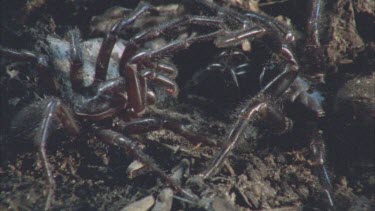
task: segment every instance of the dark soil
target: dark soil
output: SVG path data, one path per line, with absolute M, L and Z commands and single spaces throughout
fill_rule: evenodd
M 261 0 L 258 4 L 245 0 L 228 0 L 219 2 L 225 6 L 234 5 L 243 9 L 257 10 L 290 22 L 298 35 L 298 55 L 307 78 L 325 78 L 315 83 L 326 99 L 324 104 L 327 115 L 320 128 L 327 145 L 327 163 L 333 186 L 333 195 L 337 210 L 375 210 L 374 125 L 375 107 L 375 3 L 370 0 L 343 0 L 325 4 L 322 40 L 327 66 L 323 71 L 312 70 L 308 64 L 312 58 L 303 51 L 304 24 L 306 20 L 307 8 L 305 1 L 291 0 L 287 1 Z M 283 136 L 267 135 L 262 131 L 249 126 L 244 138 L 229 157 L 228 163 L 218 175 L 206 181 L 207 189 L 198 191 L 203 197 L 202 204 L 210 198 L 208 192 L 217 196 L 212 199 L 211 208 L 215 210 L 225 210 L 231 208 L 235 210 L 264 210 L 280 208 L 280 210 L 325 210 L 326 198 L 313 166 L 307 133 L 309 124 L 297 121 L 293 132 Z M 167 185 L 157 174 L 143 169 L 135 171 L 131 178 L 127 173 L 127 168 L 134 160 L 120 148 L 106 145 L 95 138 L 87 123 L 82 122 L 81 132 L 78 137 L 69 137 L 64 130 L 56 130 L 48 142 L 47 151 L 57 186 L 54 200 L 51 206 L 52 210 L 119 210 L 134 202 L 151 195 L 156 198 Z M 40 81 L 35 65 L 1 59 L 0 64 L 1 117 L 0 150 L 1 155 L 0 176 L 0 210 L 43 210 L 47 199 L 46 179 L 44 168 L 31 142 L 20 142 L 11 135 L 9 128 L 14 115 L 24 107 L 51 94 Z M 82 32 L 83 40 L 104 35 L 89 30 L 92 17 L 101 15 L 109 8 L 116 6 L 134 9 L 137 1 L 91 0 L 76 1 L 66 0 L 49 0 L 19 1 L 1 0 L 1 45 L 11 48 L 41 51 L 42 42 L 50 33 L 63 37 L 68 30 L 77 27 Z M 210 45 L 195 45 L 171 57 L 179 71 L 178 81 L 182 95 L 178 98 L 160 96 L 157 105 L 148 108 L 146 116 L 166 116 L 184 123 L 193 131 L 223 143 L 237 117 L 235 111 L 240 108 L 248 93 L 238 98 L 231 96 L 225 85 L 213 93 L 191 93 L 183 87 L 192 80 L 193 72 L 208 66 L 218 50 Z M 140 142 L 140 146 L 168 175 L 185 157 L 190 163 L 190 175 L 195 175 L 206 168 L 220 147 L 195 146 L 183 138 L 165 130 L 130 137 Z M 201 205 L 188 203 L 177 197 L 173 201 L 172 210 L 205 210 Z M 172 5 L 180 1 L 151 1 L 151 3 L 169 10 L 168 18 L 174 15 Z M 126 36 L 142 30 L 142 25 L 131 28 Z M 182 181 L 183 186 L 189 187 L 186 174 Z M 163 21 L 162 14 L 156 14 L 157 22 Z M 212 85 L 208 83 L 200 87 L 206 90 Z M 103 25 L 108 28 L 112 20 Z

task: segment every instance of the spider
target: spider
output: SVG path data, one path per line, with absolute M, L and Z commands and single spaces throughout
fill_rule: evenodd
M 134 11 L 116 23 L 106 35 L 104 39 L 99 38 L 81 41 L 79 30 L 75 29 L 69 31 L 64 39 L 51 36 L 46 36 L 46 54 L 40 54 L 24 50 L 14 50 L 0 46 L 0 54 L 3 58 L 36 64 L 40 76 L 45 83 L 47 89 L 52 89 L 51 93 L 57 93 L 57 96 L 51 96 L 27 106 L 18 113 L 11 123 L 11 131 L 19 138 L 25 138 L 30 141 L 32 140 L 37 148 L 42 160 L 48 180 L 49 193 L 46 203 L 46 210 L 50 205 L 56 186 L 51 168 L 47 158 L 46 145 L 50 138 L 51 133 L 58 127 L 62 127 L 73 136 L 78 134 L 80 126 L 89 127 L 100 140 L 109 144 L 123 147 L 147 167 L 161 176 L 176 190 L 181 191 L 181 187 L 171 179 L 146 155 L 137 146 L 137 142 L 126 136 L 162 129 L 170 130 L 195 143 L 203 143 L 214 146 L 215 142 L 191 132 L 178 122 L 167 119 L 149 118 L 142 118 L 146 107 L 156 102 L 156 94 L 147 86 L 150 82 L 162 87 L 167 94 L 174 96 L 179 92 L 174 80 L 177 73 L 173 66 L 158 61 L 162 58 L 177 51 L 188 48 L 192 43 L 209 41 L 214 39 L 221 30 L 206 34 L 175 41 L 155 50 L 143 50 L 142 45 L 147 42 L 185 26 L 200 25 L 216 28 L 220 28 L 221 19 L 193 16 L 186 16 L 172 20 L 166 23 L 140 32 L 125 42 L 117 37 L 120 32 L 133 24 L 136 19 L 155 9 L 150 5 L 142 2 Z M 112 119 L 119 114 L 123 114 L 123 120 L 116 121 L 113 129 L 103 128 L 100 124 L 100 120 Z
M 291 129 L 293 123 L 279 110 L 276 102 L 290 102 L 299 106 L 312 115 L 307 115 L 311 123 L 311 141 L 310 146 L 312 151 L 314 163 L 321 175 L 319 175 L 327 198 L 329 207 L 334 207 L 331 194 L 332 186 L 325 165 L 325 146 L 322 138 L 318 131 L 317 123 L 325 115 L 320 100 L 309 92 L 309 87 L 305 80 L 299 76 L 300 66 L 294 52 L 295 44 L 295 37 L 292 31 L 286 24 L 279 22 L 271 17 L 253 12 L 242 13 L 207 1 L 195 0 L 192 5 L 200 5 L 208 17 L 219 17 L 223 19 L 228 29 L 217 37 L 214 42 L 217 48 L 225 49 L 218 57 L 218 62 L 210 65 L 204 70 L 196 74 L 196 80 L 210 72 L 214 75 L 222 73 L 224 80 L 237 90 L 237 95 L 241 90 L 238 78 L 249 70 L 249 63 L 247 55 L 242 46 L 248 41 L 259 44 L 268 51 L 272 52 L 260 62 L 263 68 L 258 79 L 260 91 L 252 98 L 246 101 L 237 116 L 237 120 L 227 136 L 223 145 L 209 166 L 197 176 L 204 180 L 211 177 L 219 172 L 228 155 L 240 139 L 245 129 L 249 124 L 256 125 L 264 125 L 272 133 L 281 134 Z M 306 51 L 312 55 L 313 65 L 320 68 L 324 68 L 324 58 L 322 58 L 319 36 L 319 16 L 321 8 L 321 0 L 310 1 L 309 6 L 311 10 L 307 25 Z
M 156 96 L 148 87 L 148 83 L 156 83 L 164 88 L 165 93 L 177 96 L 177 86 L 174 80 L 177 71 L 171 66 L 157 61 L 164 57 L 198 42 L 212 42 L 219 48 L 231 48 L 240 44 L 247 40 L 258 40 L 263 43 L 282 60 L 280 67 L 282 71 L 269 81 L 265 80 L 264 86 L 258 94 L 247 102 L 227 138 L 226 143 L 206 171 L 199 174 L 201 178 L 206 179 L 216 174 L 248 124 L 260 120 L 267 122 L 273 132 L 280 133 L 290 129 L 291 122 L 271 103 L 285 94 L 301 100 L 302 104 L 314 111 L 318 116 L 322 114 L 321 106 L 305 92 L 302 80 L 298 78 L 299 65 L 293 51 L 295 38 L 291 30 L 285 25 L 269 17 L 255 13 L 242 14 L 206 1 L 197 0 L 192 2 L 203 6 L 213 16 L 186 16 L 142 32 L 136 35 L 124 43 L 116 41 L 118 32 L 127 28 L 137 18 L 153 8 L 148 5 L 140 5 L 133 13 L 114 25 L 103 40 L 93 39 L 80 43 L 79 33 L 73 30 L 68 33 L 69 41 L 47 36 L 48 57 L 27 51 L 15 51 L 0 46 L 0 53 L 4 57 L 16 60 L 36 63 L 39 67 L 40 73 L 47 81 L 58 80 L 60 87 L 54 86 L 60 98 L 52 97 L 28 106 L 19 113 L 13 122 L 14 131 L 21 131 L 38 121 L 38 126 L 32 138 L 40 153 L 44 164 L 50 188 L 50 196 L 52 196 L 55 185 L 46 155 L 46 144 L 48 136 L 55 126 L 56 121 L 73 134 L 78 134 L 78 126 L 74 119 L 91 121 L 95 126 L 90 126 L 101 140 L 107 143 L 124 147 L 152 170 L 156 172 L 178 191 L 183 191 L 180 186 L 173 181 L 144 154 L 137 147 L 135 142 L 125 135 L 136 133 L 141 133 L 164 128 L 177 133 L 197 143 L 202 142 L 208 145 L 216 145 L 211 141 L 187 131 L 180 123 L 153 118 L 132 119 L 142 117 L 146 106 L 156 101 Z M 148 41 L 159 37 L 163 34 L 192 24 L 206 26 L 219 29 L 208 34 L 194 36 L 173 42 L 157 50 L 142 50 L 140 46 Z M 316 162 L 329 182 L 324 165 L 324 146 L 321 138 L 317 137 L 311 144 Z M 114 117 L 121 112 L 125 114 L 125 118 L 133 120 L 116 122 L 113 129 L 104 129 L 95 124 L 101 120 Z M 113 64 L 109 63 L 113 51 L 122 56 Z M 330 198 L 330 187 L 326 186 L 325 190 Z M 88 56 L 93 57 L 94 64 L 90 64 Z M 93 46 L 100 46 L 96 53 Z M 50 68 L 55 71 L 53 75 L 49 73 Z M 268 75 L 268 69 L 264 69 L 264 75 Z M 172 76 L 167 77 L 159 73 L 165 73 Z M 232 79 L 236 82 L 236 73 Z

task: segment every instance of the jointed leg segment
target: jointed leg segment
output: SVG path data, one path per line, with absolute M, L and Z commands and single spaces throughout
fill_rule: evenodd
M 126 134 L 139 134 L 159 130 L 164 129 L 169 130 L 185 138 L 191 142 L 195 144 L 202 143 L 209 146 L 216 146 L 216 142 L 199 135 L 193 133 L 187 129 L 181 124 L 175 121 L 160 118 L 140 118 L 142 119 L 137 119 L 130 122 L 118 121 L 115 125 L 116 130 L 120 131 Z
M 150 5 L 146 4 L 141 4 L 134 10 L 135 11 L 128 16 L 130 17 L 126 17 L 115 24 L 107 34 L 103 41 L 102 45 L 99 51 L 96 63 L 95 76 L 95 81 L 105 81 L 107 75 L 107 71 L 111 53 L 115 44 L 117 41 L 117 37 L 119 32 L 133 24 L 136 19 L 147 12 L 153 9 L 154 8 Z
M 326 196 L 328 201 L 328 205 L 331 209 L 335 207 L 333 199 L 332 194 L 333 187 L 325 164 L 325 152 L 326 152 L 323 138 L 319 132 L 315 127 L 311 139 L 310 147 L 313 155 L 313 165 L 318 173 L 318 176 L 322 184 L 323 190 Z
M 72 113 L 64 106 L 60 100 L 54 98 L 50 98 L 42 101 L 34 103 L 23 109 L 14 119 L 12 125 L 12 131 L 15 133 L 24 135 L 28 138 L 32 139 L 39 153 L 47 176 L 49 189 L 46 204 L 46 208 L 48 208 L 52 200 L 55 188 L 55 182 L 48 159 L 46 149 L 47 142 L 52 132 L 56 129 L 57 125 L 62 125 L 63 128 L 67 130 L 70 134 L 77 135 L 79 131 L 79 129 L 73 118 Z M 25 125 L 25 123 L 33 122 L 36 128 L 30 128 L 30 125 Z
M 97 135 L 102 141 L 112 145 L 123 147 L 127 151 L 131 154 L 138 160 L 151 170 L 155 172 L 167 182 L 168 182 L 171 187 L 177 191 L 181 191 L 182 189 L 178 183 L 177 183 L 167 175 L 166 175 L 164 171 L 157 166 L 154 161 L 145 154 L 140 150 L 138 148 L 136 143 L 127 137 L 121 134 L 111 130 L 98 130 Z
M 214 175 L 219 172 L 225 160 L 233 149 L 242 136 L 245 128 L 249 127 L 249 124 L 254 123 L 257 119 L 264 120 L 264 118 L 258 118 L 261 117 L 266 117 L 268 124 L 273 126 L 274 131 L 272 132 L 283 133 L 290 129 L 291 125 L 290 120 L 285 117 L 281 112 L 276 109 L 269 103 L 265 100 L 264 96 L 259 96 L 252 100 L 240 111 L 238 120 L 235 123 L 219 153 L 215 157 L 213 161 L 209 166 L 208 169 L 201 173 L 200 176 L 206 179 Z

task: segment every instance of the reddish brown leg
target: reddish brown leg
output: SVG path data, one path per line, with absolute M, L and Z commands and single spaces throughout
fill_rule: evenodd
M 201 16 L 183 16 L 182 18 L 176 19 L 164 24 L 154 28 L 152 28 L 135 36 L 131 41 L 135 42 L 133 43 L 141 44 L 151 40 L 159 37 L 163 34 L 167 34 L 175 31 L 176 30 L 183 28 L 184 26 L 195 25 L 207 26 L 212 27 L 217 29 L 221 29 L 224 28 L 223 21 L 220 19 Z M 128 59 L 130 59 L 129 56 Z
M 216 142 L 212 140 L 206 138 L 202 136 L 197 135 L 185 128 L 185 126 L 175 121 L 165 119 L 151 118 L 144 118 L 135 120 L 129 122 L 120 121 L 115 124 L 116 129 L 126 134 L 139 134 L 164 129 L 169 130 L 185 138 L 191 142 L 195 144 L 203 143 L 209 146 L 216 146 Z
M 254 27 L 252 28 L 247 28 L 234 31 L 226 31 L 225 34 L 219 37 L 215 41 L 215 45 L 218 47 L 223 48 L 228 47 L 235 46 L 242 43 L 245 40 L 251 39 L 264 37 L 267 32 L 266 29 L 259 27 Z
M 102 141 L 112 145 L 118 146 L 123 148 L 129 153 L 136 159 L 143 163 L 146 167 L 155 172 L 171 186 L 176 191 L 182 191 L 181 187 L 176 181 L 172 179 L 167 175 L 165 173 L 162 169 L 160 169 L 152 159 L 141 151 L 138 147 L 136 143 L 136 142 L 125 136 L 121 134 L 111 130 L 98 130 L 97 135 Z
M 120 77 L 118 78 L 110 79 L 90 87 L 93 90 L 89 90 L 95 94 L 85 97 L 82 103 L 77 104 L 73 105 L 73 107 L 75 114 L 86 119 L 95 120 L 101 120 L 106 118 L 111 117 L 119 111 L 126 107 L 127 99 L 125 87 L 125 80 Z
M 75 122 L 71 113 L 61 102 L 60 100 L 54 98 L 50 98 L 33 104 L 23 109 L 15 118 L 12 123 L 13 133 L 17 134 L 28 133 L 27 135 L 32 138 L 36 147 L 37 147 L 41 157 L 46 173 L 48 181 L 49 187 L 49 194 L 46 203 L 46 208 L 49 207 L 52 199 L 55 188 L 55 183 L 49 162 L 48 161 L 46 150 L 46 145 L 50 135 L 53 130 L 56 129 L 56 123 L 57 125 L 61 124 L 69 133 L 74 135 L 78 134 L 79 129 Z M 37 128 L 29 128 L 34 125 L 25 123 L 35 123 L 37 126 Z
M 102 45 L 99 51 L 96 63 L 95 76 L 95 81 L 105 81 L 109 62 L 111 53 L 114 46 L 117 41 L 117 36 L 120 31 L 128 27 L 133 24 L 136 19 L 147 12 L 153 9 L 154 8 L 150 5 L 146 4 L 140 4 L 129 16 L 121 20 L 115 24 L 107 34 L 102 43 Z
M 245 128 L 249 126 L 250 123 L 254 123 L 257 118 L 262 119 L 266 118 L 269 125 L 273 127 L 273 132 L 282 133 L 290 129 L 291 125 L 290 121 L 278 110 L 269 104 L 263 96 L 258 96 L 249 102 L 240 112 L 239 117 L 237 121 L 234 125 L 227 138 L 225 143 L 222 147 L 220 152 L 216 155 L 214 159 L 207 169 L 199 175 L 205 179 L 214 175 L 219 172 L 225 160 L 243 134 Z
M 139 68 L 136 66 L 141 63 L 153 69 L 157 69 L 158 65 L 155 66 L 150 60 L 159 56 L 164 56 L 177 50 L 187 48 L 191 43 L 199 41 L 198 37 L 194 38 L 187 42 L 182 43 L 180 42 L 175 42 L 158 50 L 152 51 L 150 52 L 154 54 L 150 57 L 135 56 L 135 59 L 140 58 L 136 62 L 133 57 L 138 49 L 140 44 L 158 37 L 162 34 L 178 29 L 186 25 L 191 24 L 204 25 L 213 26 L 217 28 L 221 27 L 222 21 L 217 19 L 194 16 L 186 16 L 149 30 L 137 35 L 129 41 L 127 43 L 120 61 L 120 74 L 127 80 L 126 84 L 128 92 L 130 107 L 134 109 L 133 113 L 138 114 L 144 112 L 145 102 L 144 92 L 145 94 L 147 89 L 143 86 L 144 82 L 138 76 Z M 167 84 L 169 80 L 162 80 Z M 171 91 L 176 90 L 174 87 Z M 199 38 L 203 38 L 203 36 L 199 36 Z M 213 37 L 210 38 L 212 41 Z M 144 54 L 141 53 L 137 55 Z
M 142 88 L 143 92 L 147 92 L 143 95 L 146 96 L 145 101 L 147 105 L 151 105 L 154 104 L 156 99 L 155 95 L 153 91 L 147 89 L 147 81 L 150 81 L 154 83 L 164 87 L 164 91 L 168 94 L 176 97 L 178 94 L 178 87 L 174 79 L 177 77 L 177 71 L 174 66 L 166 64 L 158 63 L 156 64 L 155 65 L 155 71 L 153 70 L 147 71 L 141 74 L 139 79 L 141 83 L 142 83 L 144 88 Z M 166 76 L 160 74 L 157 72 L 160 72 L 166 74 Z
M 138 66 L 144 66 L 152 69 L 156 67 L 152 60 L 163 57 L 171 53 L 184 49 L 188 48 L 191 44 L 199 42 L 204 42 L 212 40 L 216 38 L 222 31 L 219 31 L 209 34 L 186 39 L 181 41 L 177 41 L 167 45 L 160 49 L 142 52 L 133 57 L 127 64 L 126 62 L 124 69 L 121 71 L 123 76 L 127 79 L 127 84 L 126 82 L 128 94 L 130 107 L 134 109 L 134 114 L 142 113 L 145 108 L 145 91 L 144 82 L 142 82 L 143 78 L 139 77 L 139 73 Z M 171 80 L 166 80 L 163 78 L 154 78 L 160 82 L 163 81 L 163 84 L 169 84 Z M 171 94 L 177 89 L 173 88 Z
M 141 77 L 153 82 L 164 87 L 165 87 L 165 91 L 169 94 L 173 96 L 177 96 L 178 94 L 178 87 L 175 81 L 171 79 L 159 74 L 154 71 L 147 71 L 141 75 Z
M 259 38 L 263 40 L 268 46 L 271 49 L 276 53 L 281 55 L 285 60 L 293 64 L 297 64 L 291 49 L 296 41 L 291 29 L 284 24 L 275 20 L 273 17 L 269 17 L 258 13 L 249 12 L 245 14 L 242 14 L 236 11 L 223 7 L 221 7 L 213 3 L 207 1 L 199 0 L 192 1 L 193 2 L 198 5 L 203 5 L 206 9 L 210 11 L 215 15 L 221 17 L 226 20 L 228 19 L 242 24 L 243 28 L 231 32 L 227 32 L 223 37 L 219 37 L 216 41 L 216 45 L 220 47 L 233 46 L 241 43 L 243 40 L 251 38 Z M 258 27 L 252 28 L 248 22 L 250 21 L 254 23 L 258 23 Z
M 279 133 L 290 129 L 290 121 L 279 111 L 269 104 L 270 99 L 276 99 L 282 95 L 290 86 L 298 75 L 298 66 L 287 63 L 283 67 L 284 71 L 274 79 L 268 83 L 266 87 L 262 89 L 258 95 L 249 101 L 246 105 L 240 112 L 239 117 L 228 136 L 224 145 L 221 150 L 210 165 L 206 171 L 200 174 L 203 178 L 207 178 L 217 173 L 220 169 L 223 163 L 242 135 L 245 128 L 249 126 L 250 123 L 255 120 L 258 115 L 265 117 L 272 118 L 274 123 L 273 124 L 275 128 L 279 128 Z
M 148 51 L 146 51 L 139 53 L 130 59 L 129 63 L 134 64 L 138 64 L 147 65 L 146 68 L 147 66 L 153 64 L 150 62 L 154 59 L 159 59 L 171 54 L 172 53 L 189 48 L 192 44 L 196 43 L 207 42 L 214 40 L 217 37 L 223 34 L 225 32 L 222 30 L 218 30 L 220 31 L 213 32 L 209 34 L 203 35 L 198 36 L 176 41 L 169 44 L 159 49 Z
M 177 71 L 175 67 L 171 65 L 162 63 L 157 63 L 155 68 L 157 72 L 163 73 L 167 75 L 168 77 L 168 78 L 172 79 L 176 79 L 177 75 Z
M 255 27 L 253 28 L 247 28 L 239 30 L 232 32 L 226 32 L 223 36 L 219 36 L 215 41 L 216 46 L 223 48 L 237 45 L 241 43 L 245 40 L 252 40 L 256 38 L 264 39 L 265 41 L 274 52 L 280 54 L 286 61 L 291 63 L 297 65 L 297 62 L 288 43 L 285 43 L 280 40 L 280 37 L 274 36 L 281 34 L 276 32 L 276 30 L 268 28 Z
M 125 70 L 126 86 L 128 96 L 128 100 L 129 104 L 128 108 L 129 108 L 133 109 L 129 112 L 134 114 L 136 116 L 143 113 L 145 109 L 146 96 L 145 95 L 147 86 L 146 82 L 144 78 L 140 77 L 137 65 L 135 64 L 128 64 L 130 65 L 126 65 Z
M 181 28 L 187 25 L 200 25 L 213 27 L 218 28 L 223 28 L 223 24 L 222 20 L 216 18 L 212 18 L 197 16 L 185 16 L 178 19 L 173 20 L 169 22 L 154 28 L 145 31 L 137 35 L 126 43 L 125 48 L 120 60 L 120 68 L 124 68 L 128 63 L 135 63 L 129 61 L 136 53 L 140 45 L 146 42 L 159 37 L 163 34 L 166 33 L 166 34 Z M 126 77 L 126 71 L 120 70 L 121 74 Z
M 187 16 L 182 18 L 175 20 L 163 25 L 146 31 L 142 33 L 137 35 L 127 43 L 123 54 L 120 63 L 126 64 L 129 59 L 134 55 L 139 45 L 147 41 L 154 39 L 158 37 L 163 33 L 180 28 L 181 27 L 188 24 L 208 25 L 212 25 L 217 26 L 221 22 L 216 19 L 212 19 L 203 17 L 197 17 Z M 104 81 L 105 79 L 111 53 L 114 46 L 117 40 L 117 34 L 122 30 L 134 23 L 135 19 L 142 15 L 146 12 L 152 10 L 153 6 L 147 5 L 139 5 L 135 10 L 130 16 L 125 18 L 114 25 L 111 30 L 104 39 L 97 58 L 95 80 Z

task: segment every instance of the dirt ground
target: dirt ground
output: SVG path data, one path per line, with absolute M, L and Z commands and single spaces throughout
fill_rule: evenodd
M 218 79 L 214 77 L 203 84 L 193 77 L 195 73 L 211 64 L 220 50 L 211 45 L 201 44 L 177 53 L 170 58 L 178 69 L 177 82 L 180 88 L 180 97 L 174 98 L 164 95 L 157 90 L 157 104 L 148 108 L 145 116 L 170 118 L 186 125 L 188 129 L 218 142 L 218 146 L 198 146 L 171 132 L 164 130 L 129 136 L 139 142 L 139 148 L 148 155 L 170 176 L 181 162 L 190 166 L 181 176 L 181 187 L 191 190 L 200 197 L 199 203 L 190 201 L 180 193 L 161 195 L 168 191 L 166 182 L 155 173 L 144 168 L 131 171 L 129 165 L 134 165 L 134 159 L 123 149 L 103 143 L 95 137 L 89 121 L 80 121 L 81 131 L 77 137 L 69 137 L 63 129 L 53 133 L 47 145 L 48 158 L 53 168 L 53 173 L 57 186 L 50 210 L 130 210 L 136 210 L 135 202 L 144 199 L 137 210 L 168 210 L 167 201 L 173 199 L 171 210 L 326 210 L 327 199 L 313 166 L 309 142 L 309 125 L 307 120 L 296 118 L 293 131 L 283 135 L 270 135 L 255 126 L 247 128 L 243 139 L 229 156 L 228 161 L 220 173 L 201 184 L 190 177 L 206 169 L 213 157 L 219 150 L 237 117 L 237 112 L 252 92 L 242 90 L 241 95 L 237 96 L 231 87 L 224 83 L 216 83 Z M 302 68 L 302 75 L 312 81 L 313 87 L 320 91 L 325 98 L 324 105 L 326 116 L 321 122 L 319 129 L 327 146 L 327 164 L 333 187 L 333 198 L 337 210 L 375 210 L 374 122 L 375 114 L 375 3 L 369 0 L 342 0 L 324 5 L 321 40 L 324 54 L 325 69 L 316 69 L 309 54 L 304 51 L 304 38 L 307 9 L 307 1 L 289 0 L 262 0 L 258 1 L 226 0 L 218 2 L 225 7 L 231 6 L 264 13 L 291 24 L 297 36 L 297 52 Z M 0 173 L 0 210 L 44 210 L 48 192 L 44 168 L 32 141 L 20 141 L 11 134 L 10 127 L 12 119 L 23 107 L 53 94 L 40 81 L 35 65 L 1 59 L 0 68 L 1 115 L 0 150 L 1 154 Z M 139 1 L 91 0 L 74 1 L 68 0 L 49 0 L 19 1 L 1 0 L 1 46 L 43 52 L 42 44 L 48 34 L 63 37 L 68 30 L 76 27 L 81 31 L 83 40 L 103 36 L 103 32 L 118 19 L 101 15 L 114 6 L 134 9 Z M 152 18 L 144 18 L 128 31 L 120 36 L 126 38 L 142 30 L 145 25 L 164 21 L 181 14 L 179 1 L 156 1 L 149 1 L 159 8 L 159 14 L 152 14 Z M 97 124 L 111 129 L 112 119 Z M 193 82 L 198 84 L 191 89 L 186 87 Z M 121 16 L 125 10 L 117 8 Z M 163 44 L 163 39 L 152 44 Z M 299 115 L 292 112 L 291 117 Z

